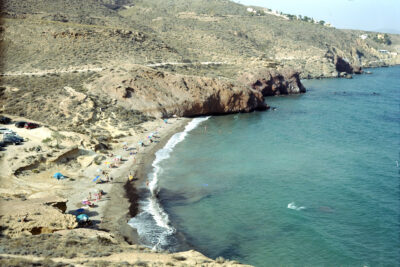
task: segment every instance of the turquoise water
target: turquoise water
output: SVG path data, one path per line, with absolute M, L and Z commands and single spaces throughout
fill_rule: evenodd
M 215 117 L 211 117 L 189 133 L 181 143 L 177 144 L 170 156 L 159 164 L 161 170 L 158 177 L 160 190 L 159 197 L 172 225 L 183 233 L 188 243 L 206 255 L 212 257 L 222 256 L 258 266 L 400 266 L 400 219 L 399 168 L 396 163 L 399 159 L 400 115 L 400 67 L 372 69 L 373 74 L 357 76 L 352 80 L 342 79 L 313 80 L 303 82 L 308 90 L 304 95 L 267 98 L 267 103 L 278 109 L 264 112 Z

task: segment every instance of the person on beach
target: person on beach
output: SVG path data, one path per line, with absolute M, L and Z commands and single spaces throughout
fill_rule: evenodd
M 98 199 L 101 200 L 103 193 L 103 192 L 100 188 L 98 191 Z
M 149 187 L 149 181 L 146 181 L 146 186 Z
M 91 191 L 90 193 L 89 191 L 88 201 L 91 201 L 92 199 Z

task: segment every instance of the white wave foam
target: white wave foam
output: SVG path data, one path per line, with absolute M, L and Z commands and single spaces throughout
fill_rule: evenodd
M 158 249 L 167 245 L 168 236 L 172 235 L 176 231 L 170 224 L 168 215 L 162 208 L 157 198 L 157 195 L 159 191 L 158 182 L 158 177 L 162 170 L 159 164 L 164 160 L 169 158 L 171 153 L 176 145 L 184 140 L 188 133 L 197 127 L 201 123 L 210 117 L 206 117 L 202 118 L 195 118 L 185 127 L 184 131 L 174 134 L 163 148 L 154 153 L 156 157 L 152 164 L 154 170 L 148 175 L 150 196 L 147 200 L 141 203 L 143 212 L 137 216 L 139 219 L 132 218 L 128 224 L 137 229 L 138 233 L 144 239 L 146 239 L 150 242 L 153 249 Z M 149 223 L 140 222 L 140 218 L 146 218 L 145 213 L 150 214 L 157 226 L 156 228 L 145 225 Z M 157 236 L 153 235 L 157 232 Z
M 292 202 L 288 204 L 287 208 L 299 211 L 305 209 L 307 208 L 303 206 L 297 207 L 295 204 L 295 202 Z

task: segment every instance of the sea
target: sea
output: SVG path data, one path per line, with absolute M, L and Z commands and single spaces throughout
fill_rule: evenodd
M 174 251 L 189 247 L 195 249 L 212 258 L 221 257 L 256 266 L 400 266 L 400 161 L 399 157 L 400 125 L 400 66 L 371 69 L 372 74 L 357 75 L 352 79 L 323 79 L 302 81 L 307 89 L 306 94 L 265 98 L 272 108 L 265 112 L 259 112 L 197 118 L 193 119 L 183 131 L 173 136 L 163 149 L 159 150 L 148 174 L 149 184 L 148 193 L 140 203 L 141 213 L 129 221 L 130 226 L 137 228 L 142 243 L 155 249 L 167 249 Z

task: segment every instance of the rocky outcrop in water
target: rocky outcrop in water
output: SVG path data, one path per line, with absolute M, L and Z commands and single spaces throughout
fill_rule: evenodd
M 291 69 L 287 69 L 279 71 L 272 69 L 262 69 L 253 72 L 244 74 L 238 79 L 239 83 L 249 87 L 260 92 L 265 96 L 282 95 L 295 94 L 302 93 L 306 92 L 306 88 L 303 85 L 300 80 L 300 73 Z
M 341 57 L 337 55 L 336 55 L 334 59 L 334 63 L 337 71 L 340 73 L 345 72 L 343 73 L 352 74 L 360 74 L 363 72 L 360 66 L 355 66 L 351 65 L 348 61 L 345 60 Z
M 174 115 L 188 117 L 206 115 L 226 114 L 240 112 L 250 112 L 256 110 L 264 110 L 268 108 L 264 101 L 263 95 L 259 91 L 236 84 L 228 80 L 224 79 L 181 75 L 158 71 L 152 69 L 135 66 L 128 72 L 119 72 L 113 71 L 106 73 L 105 71 L 102 76 L 89 86 L 89 90 L 106 95 L 111 98 L 115 99 L 115 104 L 131 110 L 136 110 L 157 117 L 169 117 Z

